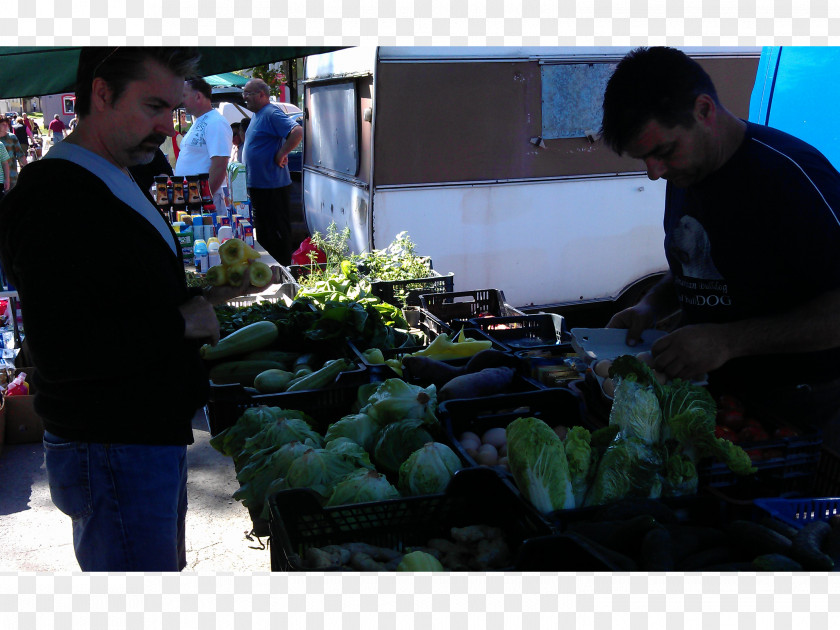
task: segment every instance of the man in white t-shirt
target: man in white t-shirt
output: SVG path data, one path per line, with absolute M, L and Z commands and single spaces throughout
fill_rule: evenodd
M 217 215 L 224 213 L 225 209 L 222 187 L 226 180 L 226 171 L 232 145 L 232 132 L 227 121 L 211 104 L 211 87 L 203 78 L 195 77 L 187 80 L 185 84 L 183 105 L 187 112 L 193 116 L 194 122 L 180 144 L 180 150 L 174 170 L 176 176 L 198 175 L 209 172 L 209 180 Z

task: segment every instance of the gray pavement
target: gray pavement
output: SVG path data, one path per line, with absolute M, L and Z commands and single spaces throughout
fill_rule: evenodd
M 247 510 L 240 502 L 232 500 L 232 494 L 239 487 L 231 459 L 223 456 L 209 445 L 210 436 L 203 410 L 193 420 L 195 443 L 188 448 L 188 508 L 186 524 L 187 566 L 184 572 L 207 573 L 243 573 L 266 572 L 270 570 L 270 557 L 265 538 L 259 539 L 249 535 L 253 524 Z M 80 570 L 73 551 L 71 521 L 52 504 L 46 477 L 43 448 L 40 443 L 0 446 L 0 572 L 68 573 Z

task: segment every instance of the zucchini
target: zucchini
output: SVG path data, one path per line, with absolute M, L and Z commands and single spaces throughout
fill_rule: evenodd
M 245 359 L 264 360 L 269 360 L 284 364 L 291 367 L 300 355 L 300 353 L 280 350 L 267 349 L 252 351 L 241 358 Z
M 320 366 L 320 361 L 317 354 L 311 352 L 300 354 L 298 357 L 293 363 L 290 371 L 296 372 L 302 368 L 307 368 L 314 371 Z
M 283 369 L 283 365 L 272 361 L 256 360 L 241 360 L 239 361 L 228 361 L 219 363 L 213 366 L 209 372 L 209 377 L 212 382 L 216 384 L 225 384 L 238 383 L 249 387 L 253 385 L 256 378 L 260 373 L 270 369 Z
M 636 561 L 624 554 L 596 542 L 579 532 L 567 532 L 562 535 L 576 542 L 581 549 L 588 553 L 594 558 L 607 566 L 608 570 L 619 571 L 638 571 L 638 565 Z
M 333 382 L 340 372 L 354 368 L 355 365 L 344 359 L 339 359 L 329 363 L 320 369 L 294 381 L 287 387 L 286 392 L 316 389 L 321 389 Z
M 831 528 L 826 521 L 815 521 L 805 525 L 794 538 L 790 555 L 795 560 L 801 563 L 806 570 L 821 571 L 831 571 L 834 567 L 834 560 L 828 555 L 822 552 L 821 547 L 823 542 L 831 532 Z
M 279 332 L 276 325 L 269 321 L 260 321 L 248 325 L 234 332 L 220 340 L 215 346 L 204 344 L 200 349 L 201 357 L 207 361 L 222 359 L 244 354 L 267 347 L 277 339 Z
M 285 390 L 293 378 L 293 374 L 287 371 L 278 369 L 269 369 L 258 374 L 255 378 L 253 384 L 255 389 L 261 393 L 277 393 L 285 391 Z

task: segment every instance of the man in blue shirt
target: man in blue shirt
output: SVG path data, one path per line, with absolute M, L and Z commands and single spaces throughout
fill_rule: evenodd
M 269 87 L 262 79 L 251 79 L 245 86 L 243 93 L 246 107 L 254 113 L 245 135 L 244 154 L 246 166 L 246 179 L 252 210 L 252 217 L 257 239 L 274 259 L 282 265 L 290 265 L 291 255 L 296 248 L 291 239 L 290 198 L 291 179 L 288 167 L 288 155 L 302 141 L 303 129 L 281 110 L 269 102 Z

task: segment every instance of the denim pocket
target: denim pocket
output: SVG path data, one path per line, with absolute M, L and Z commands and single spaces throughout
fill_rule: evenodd
M 44 439 L 45 459 L 51 498 L 56 507 L 74 520 L 88 516 L 92 511 L 92 503 L 90 486 L 87 445 L 75 442 L 55 441 Z

